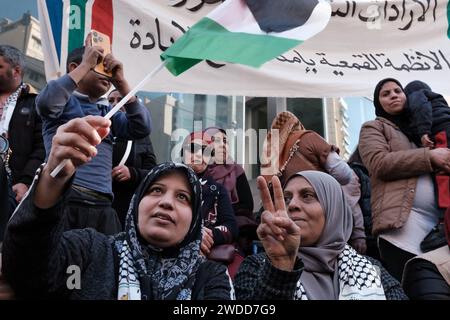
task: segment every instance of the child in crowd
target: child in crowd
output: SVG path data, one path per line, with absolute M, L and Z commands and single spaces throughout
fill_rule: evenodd
M 69 54 L 67 61 L 67 74 L 56 80 L 50 81 L 36 99 L 37 110 L 43 120 L 43 134 L 46 152 L 48 157 L 52 144 L 52 140 L 60 126 L 73 119 L 90 115 L 95 116 L 104 116 L 111 110 L 111 106 L 103 96 L 110 88 L 112 83 L 123 97 L 130 92 L 130 87 L 124 76 L 123 64 L 110 54 L 103 57 L 103 50 L 99 47 L 90 45 L 90 33 L 83 47 L 75 49 Z M 113 199 L 111 170 L 112 170 L 113 137 L 118 137 L 129 140 L 139 139 L 149 135 L 151 130 L 151 120 L 149 112 L 139 101 L 135 96 L 125 106 L 126 112 L 118 112 L 111 118 L 112 124 L 111 131 L 97 147 L 96 151 L 97 155 L 79 169 L 75 175 L 67 205 L 65 229 L 73 229 L 90 227 L 107 234 L 113 234 L 122 230 L 120 223 L 114 210 L 111 205 Z M 112 73 L 111 79 L 92 70 L 101 60 L 106 70 Z
M 404 90 L 408 100 L 407 110 L 410 120 L 408 125 L 409 129 L 410 137 L 418 146 L 433 148 L 448 148 L 450 145 L 450 109 L 448 104 L 443 96 L 432 91 L 430 87 L 424 82 L 416 80 L 409 83 Z M 450 176 L 442 172 L 436 172 L 435 177 L 435 184 L 437 188 L 438 202 L 439 207 L 447 210 L 443 218 L 440 222 L 425 239 L 423 251 L 427 251 L 445 243 L 443 236 L 445 230 L 448 245 L 450 246 L 450 211 L 446 208 L 450 208 Z

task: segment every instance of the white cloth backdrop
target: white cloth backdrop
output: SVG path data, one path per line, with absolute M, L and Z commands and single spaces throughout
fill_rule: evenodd
M 204 61 L 178 77 L 174 77 L 165 69 L 145 87 L 147 91 L 253 96 L 310 97 L 371 96 L 376 82 L 385 77 L 395 77 L 405 84 L 409 81 L 419 79 L 426 82 L 437 92 L 450 96 L 450 40 L 448 34 L 448 0 L 396 0 L 390 1 L 370 0 L 350 1 L 332 0 L 333 15 L 329 24 L 323 32 L 291 51 L 257 69 L 239 65 L 226 64 L 219 67 L 213 67 Z M 212 0 L 113 0 L 113 52 L 124 64 L 127 77 L 133 86 L 160 63 L 159 54 L 187 29 L 221 2 Z M 38 0 L 46 61 L 47 79 L 56 77 L 58 71 L 65 72 L 58 64 L 50 30 L 51 26 L 46 16 L 44 0 Z M 86 32 L 90 29 L 92 19 L 98 19 L 85 10 Z M 67 40 L 68 23 L 63 23 L 62 39 Z M 77 12 L 66 10 L 64 19 Z M 63 43 L 61 52 L 67 53 Z

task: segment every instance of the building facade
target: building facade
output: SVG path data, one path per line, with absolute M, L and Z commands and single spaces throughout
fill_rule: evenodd
M 4 17 L 0 22 L 0 44 L 7 44 L 16 47 L 24 53 L 26 61 L 26 66 L 24 76 L 24 81 L 30 84 L 38 90 L 42 89 L 45 86 L 46 82 L 44 66 L 44 57 L 42 47 L 40 28 L 40 25 L 38 20 L 26 12 L 18 21 L 12 21 Z

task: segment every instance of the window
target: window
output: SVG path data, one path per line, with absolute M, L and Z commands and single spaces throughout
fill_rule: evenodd
M 153 125 L 151 137 L 154 149 L 158 162 L 177 160 L 184 137 L 188 134 L 194 131 L 199 131 L 212 126 L 216 126 L 235 133 L 235 129 L 243 129 L 243 97 L 237 97 L 208 95 L 186 94 L 176 94 L 172 95 L 160 93 L 139 92 L 139 96 L 143 101 L 147 101 L 146 106 L 151 111 Z M 237 146 L 243 144 L 237 143 L 237 139 L 242 139 L 242 137 L 229 137 L 230 147 L 234 159 L 242 153 L 237 151 Z
M 287 111 L 294 113 L 307 130 L 313 130 L 324 138 L 324 130 L 323 107 L 323 103 L 322 99 L 312 98 L 287 98 Z

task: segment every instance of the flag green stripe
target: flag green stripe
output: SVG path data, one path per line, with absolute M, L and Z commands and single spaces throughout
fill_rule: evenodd
M 88 0 L 71 0 L 70 3 L 69 26 L 68 43 L 68 54 L 74 49 L 83 46 L 84 42 L 85 22 L 86 4 Z
M 447 16 L 448 26 L 449 24 L 448 29 L 448 30 L 447 34 L 449 39 L 450 39 L 450 2 L 449 0 L 447 7 Z
M 162 60 L 173 58 L 166 66 L 173 74 L 178 75 L 201 61 L 205 59 L 216 61 L 236 63 L 248 65 L 254 67 L 258 67 L 267 62 L 302 43 L 300 40 L 284 38 L 267 35 L 258 35 L 243 33 L 230 32 L 221 25 L 214 21 L 208 18 L 204 18 L 196 24 L 161 55 Z

